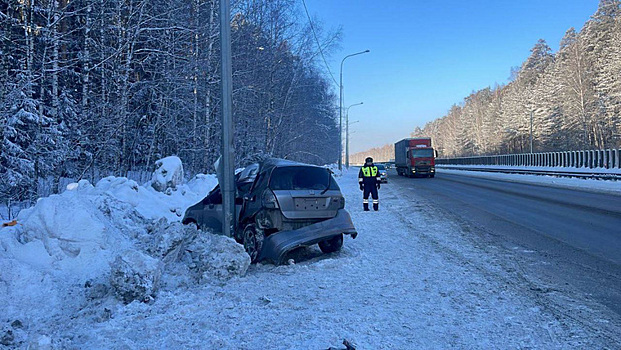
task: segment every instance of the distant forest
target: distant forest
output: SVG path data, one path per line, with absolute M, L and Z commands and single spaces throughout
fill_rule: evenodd
M 531 54 L 519 69 L 514 70 L 509 83 L 477 91 L 465 98 L 463 102 L 452 106 L 447 115 L 428 123 L 422 128 L 417 127 L 410 135 L 431 137 L 435 147 L 443 157 L 530 152 L 530 126 L 531 112 L 533 119 L 533 147 L 535 152 L 567 150 L 615 148 L 621 147 L 621 0 L 601 0 L 597 11 L 579 33 L 573 27 L 567 31 L 560 44 L 559 52 L 554 53 L 544 40 L 539 40 L 531 50 Z M 393 144 L 352 155 L 352 163 L 360 163 L 368 154 L 382 162 L 394 157 Z
M 60 178 L 96 180 L 107 175 L 125 176 L 129 174 L 152 171 L 154 162 L 163 156 L 178 155 L 184 163 L 187 174 L 209 172 L 220 151 L 220 54 L 218 0 L 8 0 L 0 2 L 0 202 L 35 199 L 45 186 L 57 191 Z M 319 26 L 311 27 L 297 0 L 238 0 L 232 2 L 233 93 L 237 166 L 243 166 L 258 156 L 269 155 L 318 164 L 334 163 L 337 159 L 339 140 L 333 78 L 326 78 L 318 44 L 326 51 L 339 42 L 339 33 L 322 33 Z

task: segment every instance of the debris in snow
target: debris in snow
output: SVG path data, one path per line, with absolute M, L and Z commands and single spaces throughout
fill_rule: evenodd
M 344 339 L 342 343 L 344 346 L 345 344 L 345 348 L 337 348 L 331 347 L 326 350 L 356 350 L 355 346 L 346 339 Z
M 135 300 L 146 302 L 151 300 L 158 288 L 163 266 L 159 260 L 150 257 L 137 251 L 127 250 L 116 258 L 111 267 L 110 285 L 114 288 L 114 293 L 117 298 L 127 304 Z
M 346 349 L 349 350 L 356 350 L 354 345 L 347 340 L 345 338 L 343 341 L 343 345 L 345 345 Z
M 288 261 L 288 265 L 295 265 L 295 260 L 293 259 L 289 259 Z
M 17 348 L 25 342 L 27 338 L 26 334 L 23 330 L 23 323 L 19 320 L 15 320 L 12 322 L 4 324 L 0 330 L 0 345 L 10 348 L 12 347 Z
M 17 225 L 17 221 L 16 220 L 12 220 L 12 221 L 4 223 L 2 223 L 1 227 L 6 227 L 13 226 Z
M 183 171 L 182 161 L 177 156 L 170 156 L 154 162 L 156 168 L 153 174 L 151 186 L 156 190 L 160 192 L 164 192 L 167 194 L 171 194 L 172 190 L 176 190 L 178 185 L 182 185 L 184 176 Z
M 237 276 L 244 276 L 250 264 L 250 258 L 242 246 L 233 239 L 225 236 L 208 233 L 203 232 L 193 241 L 187 249 L 189 257 L 189 268 L 194 272 L 199 283 L 203 283 L 212 280 L 225 281 Z

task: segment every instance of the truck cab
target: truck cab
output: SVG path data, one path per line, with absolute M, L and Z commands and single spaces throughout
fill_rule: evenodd
M 422 176 L 435 177 L 435 156 L 433 148 L 429 147 L 427 148 L 412 148 L 409 150 L 410 170 L 412 176 Z
M 395 144 L 395 166 L 399 175 L 401 176 L 416 177 L 422 176 L 427 177 L 435 177 L 435 158 L 436 152 L 431 146 L 431 138 L 408 138 L 400 141 Z

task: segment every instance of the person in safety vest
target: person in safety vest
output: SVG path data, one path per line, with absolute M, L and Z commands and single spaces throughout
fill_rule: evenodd
M 380 188 L 380 181 L 381 183 L 380 175 L 377 168 L 373 163 L 373 159 L 370 157 L 365 158 L 365 165 L 362 166 L 359 172 L 359 180 L 360 190 L 363 191 L 363 205 L 364 211 L 369 211 L 369 194 L 371 194 L 373 199 L 373 209 L 378 212 L 379 208 L 379 204 L 378 191 Z

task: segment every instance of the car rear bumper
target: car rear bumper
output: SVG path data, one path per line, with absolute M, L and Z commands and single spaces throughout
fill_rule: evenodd
M 347 234 L 356 239 L 357 233 L 349 214 L 345 209 L 340 209 L 334 218 L 319 222 L 296 230 L 284 231 L 273 234 L 265 238 L 258 261 L 265 260 L 271 261 L 279 265 L 288 252 L 299 247 L 309 246 L 331 238 L 340 234 Z

